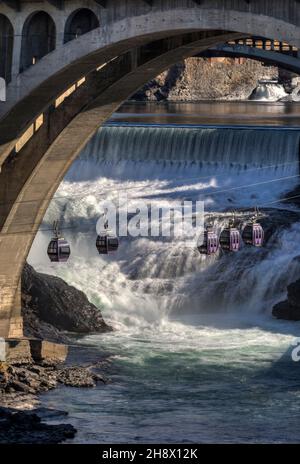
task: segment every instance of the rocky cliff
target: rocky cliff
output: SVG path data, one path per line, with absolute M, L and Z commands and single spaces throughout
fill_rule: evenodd
M 100 311 L 97 307 L 90 303 L 84 293 L 67 284 L 60 278 L 36 272 L 30 265 L 26 264 L 22 276 L 22 310 L 24 319 L 25 335 L 49 340 L 62 342 L 67 340 L 62 332 L 71 332 L 81 334 L 96 332 L 106 332 L 113 329 L 104 322 Z
M 287 289 L 288 294 L 287 295 L 287 300 L 280 302 L 273 307 L 273 312 L 274 317 L 280 319 L 296 321 L 300 321 L 300 280 L 297 281 L 289 285 Z
M 132 99 L 139 100 L 161 101 L 163 100 L 176 101 L 219 100 L 243 100 L 248 98 L 256 87 L 259 80 L 266 79 L 278 79 L 278 68 L 274 67 L 266 67 L 262 63 L 252 60 L 247 59 L 237 60 L 231 58 L 219 59 L 197 58 L 190 58 L 181 63 L 175 65 L 165 72 L 161 74 L 144 86 Z

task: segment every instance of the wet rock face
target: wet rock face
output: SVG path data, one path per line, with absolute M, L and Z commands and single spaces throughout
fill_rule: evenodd
M 113 329 L 105 323 L 99 309 L 91 303 L 89 301 L 84 293 L 65 283 L 62 279 L 52 276 L 36 272 L 30 265 L 26 264 L 22 276 L 22 305 L 25 329 L 25 335 L 33 337 L 42 338 L 54 341 L 65 342 L 66 338 L 60 331 L 66 331 L 81 334 L 97 332 L 106 332 Z
M 61 369 L 59 373 L 59 382 L 65 385 L 80 388 L 88 388 L 95 387 L 98 382 L 105 383 L 108 381 L 102 375 L 94 373 L 85 368 L 79 367 L 69 367 L 71 368 Z
M 300 321 L 300 280 L 298 280 L 287 287 L 288 293 L 287 300 L 280 302 L 274 306 L 272 312 L 273 316 L 279 319 L 296 321 Z
M 18 411 L 0 407 L 0 444 L 50 444 L 57 444 L 74 437 L 76 433 L 76 429 L 71 424 L 50 425 L 43 423 L 40 417 L 35 413 L 24 411 Z

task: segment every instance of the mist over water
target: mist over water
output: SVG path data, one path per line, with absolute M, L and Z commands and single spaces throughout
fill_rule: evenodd
M 45 403 L 68 408 L 74 423 L 80 430 L 77 441 L 133 442 L 244 441 L 292 441 L 300 437 L 292 422 L 299 417 L 299 370 L 286 353 L 300 328 L 298 324 L 273 321 L 271 314 L 273 304 L 285 297 L 287 285 L 299 278 L 300 264 L 295 258 L 300 255 L 300 223 L 276 230 L 264 248 L 256 249 L 245 247 L 237 254 L 201 257 L 196 248 L 187 247 L 181 239 L 122 238 L 118 252 L 107 257 L 97 255 L 95 226 L 101 210 L 101 199 L 117 200 L 119 193 L 126 193 L 133 208 L 141 198 L 157 206 L 170 206 L 177 200 L 204 200 L 206 209 L 221 227 L 223 212 L 229 209 L 246 208 L 252 209 L 257 205 L 270 205 L 275 208 L 287 208 L 275 202 L 298 184 L 299 164 L 299 132 L 295 130 L 217 129 L 157 127 L 112 127 L 101 128 L 70 170 L 50 206 L 41 229 L 48 228 L 54 219 L 63 218 L 62 226 L 73 250 L 69 262 L 58 267 L 48 263 L 46 249 L 50 236 L 48 232 L 40 232 L 34 242 L 29 261 L 39 270 L 61 276 L 69 283 L 85 291 L 91 301 L 101 308 L 105 318 L 116 328 L 116 332 L 103 336 L 92 335 L 81 341 L 113 354 L 113 385 L 87 392 L 76 391 L 67 400 L 62 390 L 46 395 Z

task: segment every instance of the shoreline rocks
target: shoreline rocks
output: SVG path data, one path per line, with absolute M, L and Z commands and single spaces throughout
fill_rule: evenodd
M 0 363 L 0 444 L 32 443 L 37 444 L 60 443 L 68 439 L 74 438 L 77 431 L 72 425 L 63 423 L 58 425 L 47 424 L 42 421 L 61 416 L 68 416 L 67 412 L 35 407 L 40 405 L 35 396 L 54 389 L 60 385 L 76 388 L 94 388 L 99 383 L 105 384 L 109 381 L 103 373 L 96 372 L 92 369 L 106 367 L 107 361 L 100 361 L 90 366 L 66 366 L 62 364 L 19 364 L 15 365 Z M 34 410 L 25 410 L 33 406 Z
M 0 362 L 0 444 L 36 443 L 49 444 L 60 443 L 75 436 L 76 430 L 71 424 L 64 424 L 54 425 L 43 422 L 57 414 L 56 410 L 47 410 L 40 413 L 38 395 L 49 391 L 61 386 L 77 388 L 94 388 L 98 383 L 106 384 L 108 380 L 102 371 L 107 365 L 106 356 L 96 352 L 92 354 L 87 348 L 83 357 L 80 347 L 71 349 L 71 362 L 68 357 L 66 363 L 48 360 L 22 361 Z M 22 313 L 24 321 L 24 335 L 37 342 L 41 339 L 67 344 L 71 341 L 74 346 L 73 334 L 103 333 L 114 330 L 103 319 L 101 311 L 89 301 L 84 293 L 69 285 L 59 278 L 36 272 L 30 265 L 25 264 L 22 280 Z M 57 412 L 60 416 L 68 414 L 63 412 Z
M 67 386 L 88 388 L 95 387 L 99 381 L 105 385 L 108 381 L 104 375 L 93 372 L 92 368 L 98 366 L 68 366 L 57 364 L 21 364 L 13 365 L 4 363 L 0 363 L 0 400 L 4 400 L 3 395 L 8 394 L 13 394 L 17 393 L 34 395 L 54 389 L 60 384 Z

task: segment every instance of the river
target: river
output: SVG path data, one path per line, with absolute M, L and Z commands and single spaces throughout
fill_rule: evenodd
M 273 304 L 285 298 L 287 285 L 300 277 L 300 264 L 294 258 L 300 255 L 300 222 L 278 230 L 263 249 L 243 248 L 239 253 L 208 258 L 178 239 L 122 238 L 117 254 L 106 257 L 97 256 L 95 223 L 99 217 L 101 199 L 116 200 L 119 193 L 126 193 L 132 208 L 142 199 L 157 206 L 171 206 L 177 200 L 203 200 L 207 212 L 216 215 L 232 208 L 246 208 L 250 211 L 257 205 L 283 209 L 289 206 L 279 201 L 299 183 L 300 105 L 278 103 L 206 103 L 200 104 L 126 104 L 95 136 L 72 166 L 52 201 L 30 253 L 29 262 L 38 270 L 60 276 L 86 293 L 116 330 L 111 334 L 86 336 L 80 343 L 109 354 L 112 360 L 111 373 L 112 383 L 89 390 L 60 388 L 41 397 L 42 405 L 69 411 L 69 421 L 78 428 L 77 443 L 180 443 L 298 442 L 300 438 L 300 364 L 291 360 L 291 345 L 300 332 L 300 324 L 274 320 L 271 314 Z M 49 263 L 46 252 L 51 233 L 46 230 L 59 216 L 72 247 L 72 254 L 68 263 L 57 266 Z

